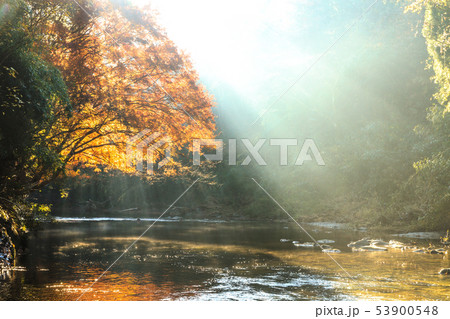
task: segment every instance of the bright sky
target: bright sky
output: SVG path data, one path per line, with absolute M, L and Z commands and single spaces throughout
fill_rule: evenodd
M 138 5 L 149 4 L 160 13 L 159 20 L 160 24 L 165 27 L 170 38 L 181 48 L 190 54 L 195 65 L 201 76 L 216 77 L 222 81 L 231 82 L 238 87 L 245 87 L 265 75 L 261 68 L 268 66 L 266 62 L 270 60 L 272 64 L 276 62 L 288 67 L 296 67 L 305 62 L 305 57 L 300 56 L 298 50 L 288 50 L 289 43 L 275 43 L 266 47 L 269 38 L 279 41 L 284 33 L 288 31 L 294 21 L 295 5 L 302 0 L 170 0 L 131 0 Z

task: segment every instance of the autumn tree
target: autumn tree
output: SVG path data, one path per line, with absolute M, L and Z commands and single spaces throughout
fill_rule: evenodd
M 58 69 L 67 89 L 68 103 L 55 102 L 55 94 L 46 97 L 50 116 L 45 118 L 45 124 L 40 131 L 32 133 L 40 143 L 53 153 L 58 164 L 42 173 L 29 173 L 34 182 L 28 191 L 40 189 L 56 178 L 66 173 L 77 174 L 80 167 L 86 167 L 119 170 L 128 173 L 134 172 L 134 168 L 126 165 L 126 140 L 145 129 L 154 132 L 159 132 L 171 139 L 173 150 L 181 152 L 195 138 L 211 138 L 214 132 L 213 105 L 212 98 L 200 84 L 198 76 L 187 56 L 177 48 L 157 24 L 153 12 L 148 9 L 142 11 L 127 5 L 100 0 L 69 1 L 59 0 L 25 0 L 20 2 L 12 1 L 2 1 L 3 8 L 7 8 L 10 15 L 19 16 L 21 20 L 13 27 L 6 27 L 1 31 L 7 35 L 12 30 L 20 30 L 33 42 L 27 50 Z M 178 174 L 183 168 L 182 162 L 175 157 L 173 165 L 166 170 L 166 174 Z M 26 76 L 4 68 L 5 72 L 10 72 L 10 78 Z M 15 86 L 13 82 L 5 80 L 5 90 Z M 21 43 L 17 42 L 12 45 L 19 49 L 25 49 Z M 39 160 L 24 153 L 26 160 Z M 37 107 L 31 99 L 29 107 Z M 15 162 L 16 169 L 20 170 L 19 162 Z M 2 110 L 7 106 L 2 102 Z
M 40 44 L 47 54 L 46 58 L 61 70 L 68 86 L 73 109 L 69 117 L 60 117 L 48 139 L 64 157 L 64 162 L 72 166 L 81 163 L 88 165 L 103 165 L 127 171 L 124 148 L 126 139 L 144 129 L 154 132 L 162 132 L 173 140 L 173 147 L 180 149 L 196 137 L 211 137 L 214 127 L 211 108 L 213 100 L 199 83 L 198 75 L 194 71 L 188 57 L 178 50 L 157 25 L 151 11 L 140 11 L 132 7 L 114 6 L 107 1 L 83 2 L 50 1 L 52 5 L 37 0 L 33 5 L 28 25 L 38 24 L 37 28 L 42 36 Z

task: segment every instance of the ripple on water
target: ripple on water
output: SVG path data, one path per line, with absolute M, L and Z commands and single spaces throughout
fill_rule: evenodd
M 185 296 L 182 293 L 174 299 L 181 300 L 201 300 L 199 301 L 226 300 L 266 301 L 273 300 L 285 301 L 304 300 L 354 300 L 352 297 L 336 291 L 338 284 L 321 276 L 303 272 L 303 270 L 295 267 L 286 266 L 285 268 L 267 269 L 268 274 L 252 277 L 230 271 L 217 274 L 213 279 L 209 279 L 195 295 Z

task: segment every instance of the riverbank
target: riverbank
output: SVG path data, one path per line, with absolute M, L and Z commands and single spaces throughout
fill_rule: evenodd
M 328 223 L 345 224 L 348 229 L 361 230 L 367 230 L 376 233 L 380 232 L 397 233 L 426 232 L 434 231 L 435 232 L 444 233 L 450 226 L 443 222 L 437 227 L 426 224 L 426 219 L 416 220 L 410 219 L 390 218 L 385 215 L 376 214 L 373 210 L 357 208 L 349 209 L 349 211 L 337 210 L 315 213 L 301 214 L 295 211 L 288 211 L 298 223 Z M 162 217 L 167 218 L 175 218 L 181 220 L 205 220 L 238 221 L 266 221 L 278 223 L 292 222 L 292 220 L 287 214 L 276 208 L 261 210 L 251 210 L 245 206 L 238 208 L 216 204 L 211 204 L 207 205 L 200 205 L 196 207 L 190 207 L 174 206 Z M 97 209 L 88 211 L 74 207 L 62 209 L 56 208 L 53 210 L 58 212 L 58 216 L 65 217 L 84 217 L 93 218 L 102 217 L 125 218 L 139 219 L 152 218 L 158 218 L 167 207 L 149 209 L 147 208 L 133 207 L 121 209 Z
M 301 214 L 297 212 L 289 212 L 292 217 L 299 223 L 324 223 L 340 225 L 346 225 L 346 229 L 361 230 L 365 230 L 377 233 L 381 232 L 394 233 L 433 232 L 445 233 L 450 228 L 449 224 L 443 221 L 439 224 L 433 223 L 428 224 L 426 219 L 401 218 L 389 217 L 389 213 L 383 214 L 376 214 L 373 210 L 360 208 L 347 211 L 339 210 L 335 210 L 317 213 Z M 291 222 L 292 220 L 288 215 L 277 208 L 270 210 L 249 212 L 247 208 L 235 209 L 228 207 L 212 207 L 205 206 L 196 209 L 182 208 L 175 208 L 167 215 L 190 219 L 210 219 L 215 220 L 260 221 L 283 222 Z

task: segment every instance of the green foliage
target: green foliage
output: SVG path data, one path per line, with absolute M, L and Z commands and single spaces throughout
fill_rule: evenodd
M 23 29 L 21 18 L 26 7 L 22 1 L 2 1 L 0 5 L 2 12 L 2 18 L 0 24 L 0 187 L 0 207 L 2 214 L 0 220 L 1 226 L 6 227 L 9 233 L 13 232 L 18 234 L 26 229 L 26 225 L 34 216 L 41 215 L 42 209 L 27 201 L 29 193 L 38 188 L 44 177 L 55 174 L 63 167 L 58 155 L 46 143 L 46 135 L 50 126 L 55 120 L 54 109 L 56 105 L 69 105 L 65 84 L 58 70 L 40 58 L 33 50 L 32 40 Z
M 425 10 L 423 17 L 404 12 L 404 7 L 390 1 L 378 4 L 349 32 L 286 94 L 276 103 L 257 125 L 251 128 L 250 136 L 270 138 L 278 137 L 303 139 L 312 136 L 326 161 L 326 167 L 319 168 L 312 165 L 301 167 L 280 167 L 276 165 L 256 168 L 250 172 L 248 168 L 232 167 L 219 173 L 220 182 L 223 186 L 225 201 L 237 207 L 242 204 L 248 212 L 253 210 L 264 211 L 264 205 L 258 206 L 254 202 L 263 201 L 266 195 L 249 183 L 249 177 L 256 177 L 293 214 L 299 217 L 314 216 L 318 219 L 352 222 L 373 226 L 419 227 L 430 229 L 445 229 L 449 227 L 448 217 L 450 212 L 448 203 L 450 168 L 450 156 L 448 110 L 450 80 L 448 47 L 450 30 L 448 1 L 421 1 L 415 1 L 411 9 L 418 11 Z M 333 1 L 332 4 L 309 2 L 303 9 L 310 14 L 299 20 L 298 30 L 290 30 L 301 43 L 301 52 L 318 55 L 343 32 L 350 22 L 369 5 L 360 1 Z M 284 89 L 275 86 L 283 78 L 296 78 L 297 74 L 293 75 L 287 72 L 275 75 L 264 90 L 272 100 Z M 224 136 L 235 134 L 239 123 L 235 115 L 229 123 L 225 123 Z M 229 106 L 239 100 L 235 97 L 230 98 L 220 94 L 216 96 L 220 104 Z M 423 37 L 415 30 L 423 22 Z M 433 104 L 430 108 L 430 99 L 434 97 Z M 427 59 L 429 67 L 425 68 Z
M 450 1 L 444 0 L 424 0 L 422 1 L 415 1 L 407 7 L 408 11 L 423 12 L 424 18 L 422 33 L 425 39 L 429 56 L 429 66 L 434 72 L 432 79 L 437 86 L 432 106 L 428 110 L 428 117 L 429 122 L 417 127 L 416 130 L 420 135 L 425 137 L 421 146 L 426 152 L 426 156 L 414 163 L 415 173 L 407 183 L 413 186 L 411 190 L 415 201 L 423 212 L 419 217 L 422 227 L 439 228 L 449 227 L 450 221 L 450 120 L 449 114 L 450 107 Z

